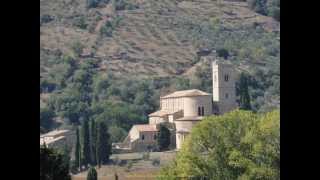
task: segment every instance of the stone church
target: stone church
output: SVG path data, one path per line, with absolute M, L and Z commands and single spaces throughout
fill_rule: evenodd
M 160 109 L 157 111 L 149 114 L 149 124 L 134 125 L 129 132 L 127 138 L 121 143 L 114 144 L 115 149 L 127 150 L 129 152 L 144 151 L 157 148 L 157 136 L 159 123 L 167 125 L 172 133 L 171 142 L 171 148 L 180 149 L 182 144 L 186 137 L 191 131 L 192 127 L 206 116 L 211 115 L 220 115 L 237 108 L 235 89 L 235 71 L 231 64 L 217 60 L 212 61 L 212 94 L 195 89 L 177 91 L 164 96 L 160 97 Z

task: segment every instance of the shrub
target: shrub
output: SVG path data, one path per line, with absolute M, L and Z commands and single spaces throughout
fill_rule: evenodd
M 97 176 L 97 172 L 94 167 L 90 167 L 90 168 L 87 175 L 87 180 L 97 180 L 98 179 Z
M 152 161 L 152 165 L 155 166 L 159 166 L 160 164 L 160 159 L 156 158 L 158 159 L 153 159 Z

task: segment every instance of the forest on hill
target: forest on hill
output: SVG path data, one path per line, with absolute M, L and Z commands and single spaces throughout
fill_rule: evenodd
M 147 115 L 158 108 L 160 95 L 177 90 L 196 88 L 211 93 L 211 64 L 200 57 L 204 49 L 215 50 L 220 58 L 233 63 L 238 71 L 246 74 L 252 108 L 255 112 L 265 112 L 280 107 L 280 0 L 216 1 L 206 0 L 56 0 L 40 0 L 40 134 L 58 127 L 69 128 L 91 119 L 106 122 L 109 126 L 110 135 L 113 142 L 121 141 L 133 124 L 147 123 Z

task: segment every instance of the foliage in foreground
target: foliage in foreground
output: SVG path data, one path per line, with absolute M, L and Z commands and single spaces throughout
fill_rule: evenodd
M 64 155 L 51 148 L 47 148 L 46 146 L 41 146 L 40 149 L 40 179 L 49 180 L 71 180 L 71 178 L 69 174 L 69 162 Z
M 162 169 L 158 179 L 178 179 L 178 177 L 206 177 L 210 179 L 280 179 L 280 115 L 279 111 L 275 111 L 264 114 L 257 114 L 247 111 L 236 110 L 223 116 L 212 116 L 207 118 L 198 124 L 192 131 L 191 136 L 188 137 L 177 157 L 173 163 Z

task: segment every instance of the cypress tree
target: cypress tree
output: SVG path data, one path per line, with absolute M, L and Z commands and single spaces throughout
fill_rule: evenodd
M 97 172 L 94 167 L 91 166 L 88 172 L 87 176 L 87 180 L 97 180 Z
M 76 132 L 76 140 L 75 155 L 75 166 L 79 168 L 80 171 L 81 169 L 81 149 L 80 140 L 80 136 L 79 127 L 77 127 Z
M 248 77 L 243 73 L 240 74 L 239 91 L 240 99 L 239 103 L 240 109 L 247 110 L 251 110 L 250 97 L 248 87 Z
M 160 151 L 165 150 L 169 147 L 170 143 L 170 133 L 169 129 L 165 126 L 164 125 L 160 125 L 159 133 L 158 136 L 157 140 Z
M 111 152 L 111 146 L 110 139 L 110 135 L 108 134 L 108 130 L 107 125 L 103 122 L 99 122 L 98 130 L 97 143 L 97 162 L 100 168 L 102 163 L 103 164 L 104 164 L 108 162 Z
M 91 137 L 90 135 L 91 139 L 91 155 L 92 165 L 96 165 L 97 164 L 96 161 L 96 149 L 97 133 L 97 129 L 96 125 L 95 120 L 92 120 L 91 123 Z
M 87 165 L 91 163 L 91 159 L 90 146 L 90 137 L 89 128 L 89 124 L 88 120 L 84 120 L 82 127 L 82 132 L 83 142 L 82 149 L 83 155 L 83 160 L 82 158 L 83 166 L 84 164 L 86 168 L 87 166 Z

